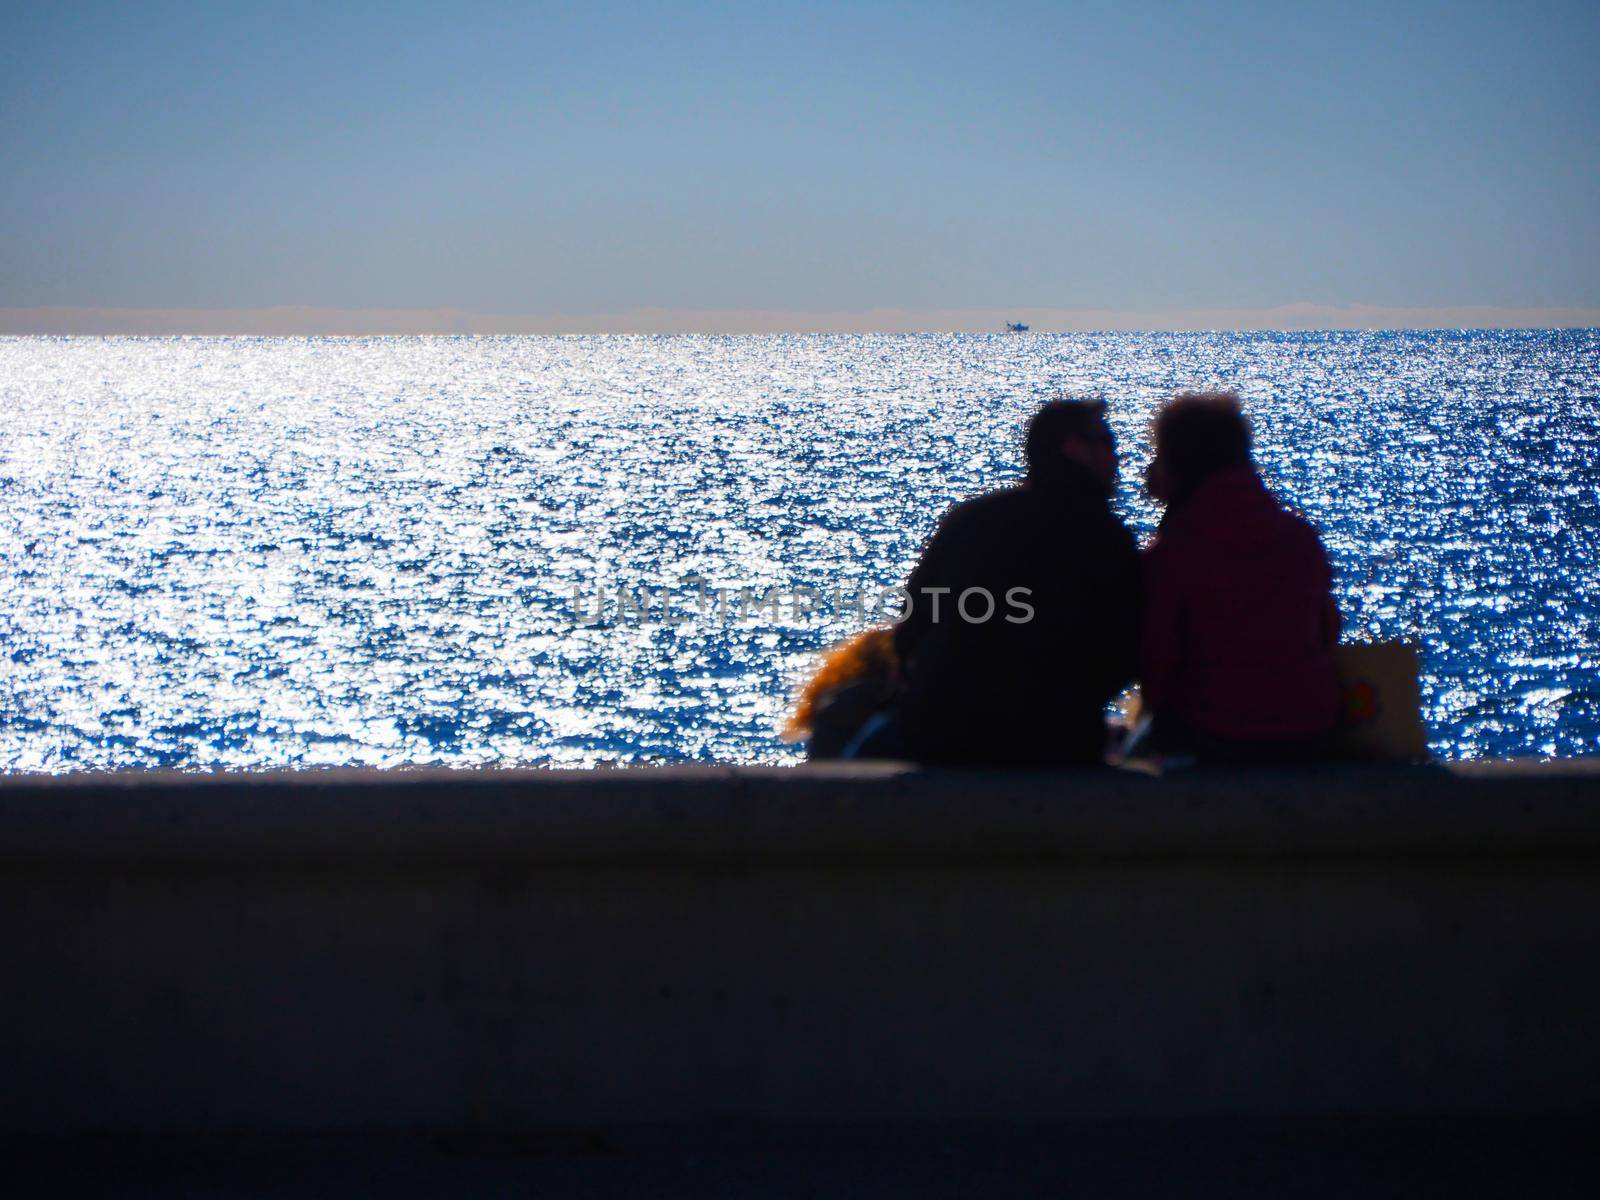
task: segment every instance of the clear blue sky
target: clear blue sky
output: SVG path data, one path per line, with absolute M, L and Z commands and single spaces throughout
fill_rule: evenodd
M 615 312 L 639 307 L 810 310 L 1039 306 L 1140 309 L 1289 303 L 1600 305 L 1600 3 L 1048 4 L 447 4 L 385 3 L 8 4 L 0 34 L 0 306 L 258 307 L 458 307 L 494 313 Z

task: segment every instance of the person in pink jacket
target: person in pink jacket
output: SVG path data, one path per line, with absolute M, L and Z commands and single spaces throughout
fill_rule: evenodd
M 1204 762 L 1275 762 L 1318 757 L 1339 719 L 1341 695 L 1334 654 L 1340 622 L 1327 555 L 1313 525 L 1282 505 L 1261 479 L 1252 460 L 1250 428 L 1236 396 L 1228 393 L 1187 393 L 1166 404 L 1154 422 L 1154 456 L 1147 474 L 1147 490 L 1167 507 L 1156 537 L 1144 552 L 1141 678 L 1144 709 L 1153 716 L 1153 740 L 1158 750 L 1193 753 Z

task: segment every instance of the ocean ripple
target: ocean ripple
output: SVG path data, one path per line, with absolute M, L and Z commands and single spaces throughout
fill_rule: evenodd
M 1120 508 L 1143 537 L 1156 515 L 1139 491 L 1153 406 L 1180 387 L 1233 386 L 1247 399 L 1267 479 L 1324 530 L 1351 636 L 1420 637 L 1431 748 L 1443 758 L 1600 752 L 1600 332 L 330 339 L 0 339 L 0 539 L 7 586 L 0 599 L 0 769 L 18 772 L 102 768 L 794 760 L 774 730 L 816 650 L 864 623 L 856 598 L 901 583 L 933 521 L 951 501 L 1015 477 L 1022 421 L 1041 400 L 1060 394 L 1104 396 L 1126 455 Z M 768 588 L 810 597 L 773 612 Z

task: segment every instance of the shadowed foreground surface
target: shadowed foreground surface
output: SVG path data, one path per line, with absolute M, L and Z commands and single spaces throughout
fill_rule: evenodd
M 1592 1122 L 1575 1118 L 1491 1119 L 1455 1118 L 1219 1119 L 893 1126 L 677 1127 L 505 1135 L 347 1135 L 44 1140 L 4 1146 L 10 1177 L 54 1195 L 160 1197 L 548 1196 L 553 1197 L 925 1197 L 1064 1196 L 1149 1198 L 1194 1196 L 1241 1197 L 1592 1196 L 1598 1159 L 1591 1145 Z
M 83 776 L 0 780 L 0 1026 L 5 1032 L 0 1128 L 13 1169 L 52 1191 L 238 1195 L 506 1193 L 743 1195 L 1019 1193 L 1311 1195 L 1560 1192 L 1591 1173 L 1576 1132 L 1600 1107 L 1600 766 L 1578 762 L 1441 768 L 1189 772 L 1161 780 L 1129 773 L 918 772 L 892 766 L 786 769 Z

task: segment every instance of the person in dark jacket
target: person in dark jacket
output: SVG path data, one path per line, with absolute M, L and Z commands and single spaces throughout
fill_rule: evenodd
M 1144 709 L 1152 715 L 1156 748 L 1192 752 L 1203 760 L 1234 762 L 1285 761 L 1319 756 L 1339 719 L 1340 687 L 1333 654 L 1340 625 L 1327 554 L 1312 524 L 1284 507 L 1262 481 L 1253 464 L 1250 428 L 1236 396 L 1230 393 L 1191 393 L 1178 396 L 1159 413 L 1154 423 L 1154 456 L 1146 479 L 1149 492 L 1167 506 L 1157 534 L 1144 553 L 1144 607 L 1140 669 Z
M 1105 706 L 1133 677 L 1137 660 L 1139 572 L 1136 542 L 1109 507 L 1118 476 L 1115 442 L 1098 402 L 1053 401 L 1034 414 L 1026 437 L 1026 481 L 958 504 L 943 516 L 907 583 L 908 612 L 895 629 L 895 648 L 904 678 L 894 720 L 900 752 L 924 763 L 1041 766 L 1101 763 L 1106 749 Z

